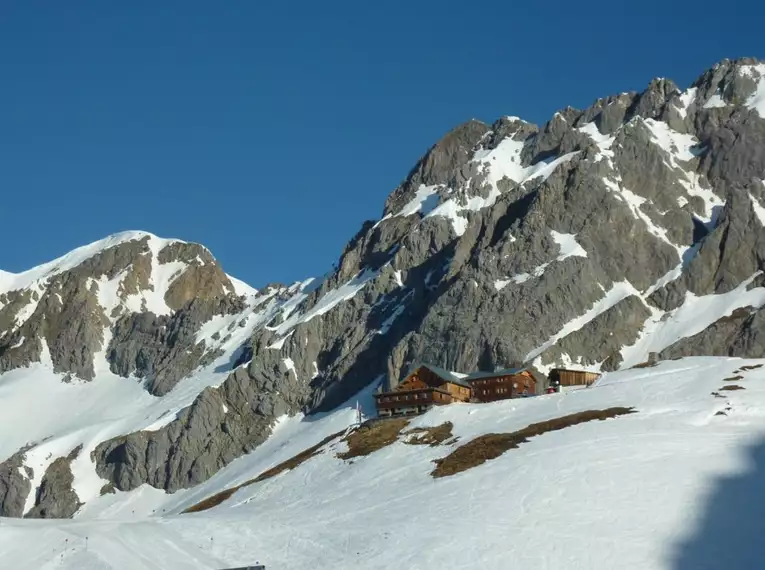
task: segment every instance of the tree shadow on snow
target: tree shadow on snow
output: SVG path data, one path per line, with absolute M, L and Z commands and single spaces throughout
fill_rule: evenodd
M 762 542 L 765 535 L 765 440 L 749 449 L 745 471 L 720 479 L 707 500 L 706 508 L 692 535 L 677 545 L 670 568 L 674 570 L 753 570 L 765 567 Z

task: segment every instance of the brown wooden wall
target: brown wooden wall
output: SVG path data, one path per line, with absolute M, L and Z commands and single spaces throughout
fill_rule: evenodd
M 454 402 L 455 400 L 451 395 L 432 388 L 428 388 L 423 390 L 410 390 L 398 392 L 388 392 L 375 395 L 377 411 L 400 408 L 409 408 L 427 405 L 446 405 Z
M 447 391 L 456 399 L 462 401 L 468 401 L 471 396 L 471 388 L 458 385 L 444 379 L 426 367 L 422 366 L 415 370 L 406 377 L 394 390 L 398 391 L 421 390 L 429 387 L 436 388 Z
M 428 386 L 436 388 L 444 384 L 444 379 L 443 379 L 429 369 L 423 366 L 418 368 L 412 372 L 398 385 L 397 389 L 409 389 L 404 386 Z
M 419 390 L 429 388 L 428 384 L 421 379 L 416 374 L 412 374 L 406 378 L 396 387 L 395 391 L 400 391 Z
M 472 392 L 471 388 L 466 387 L 449 382 L 442 386 L 442 388 L 449 392 L 455 400 L 464 401 L 468 401 L 471 397 Z
M 591 385 L 601 375 L 593 372 L 559 369 L 553 369 L 549 374 L 550 381 L 558 380 L 562 386 Z
M 512 375 L 506 375 L 476 379 L 471 382 L 473 390 L 473 398 L 481 402 L 488 402 L 512 398 L 522 395 L 535 395 L 536 391 L 536 381 L 532 375 L 525 371 L 521 373 Z M 515 383 L 518 387 L 513 387 Z

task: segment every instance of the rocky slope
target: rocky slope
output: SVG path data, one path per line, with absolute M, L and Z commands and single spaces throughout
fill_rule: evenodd
M 204 247 L 140 233 L 120 234 L 21 275 L 0 274 L 0 408 L 4 389 L 16 395 L 35 389 L 23 375 L 42 370 L 51 371 L 50 381 L 95 393 L 119 379 L 136 387 L 135 406 L 117 415 L 100 413 L 74 429 L 66 417 L 12 436 L 0 447 L 0 515 L 67 516 L 105 490 L 131 491 L 144 484 L 171 492 L 196 485 L 262 442 L 281 415 L 330 410 L 374 382 L 395 382 L 412 363 L 423 360 L 454 370 L 492 369 L 527 362 L 544 371 L 558 363 L 605 371 L 629 367 L 652 358 L 700 354 L 765 357 L 760 323 L 765 297 L 762 274 L 765 252 L 765 65 L 754 60 L 723 61 L 705 73 L 685 92 L 666 79 L 654 80 L 643 93 L 624 93 L 599 100 L 586 110 L 564 108 L 541 127 L 507 116 L 490 125 L 473 120 L 456 128 L 430 149 L 387 200 L 380 221 L 366 221 L 344 249 L 335 270 L 322 279 L 257 292 L 228 277 Z M 83 449 L 71 462 L 71 484 L 62 461 L 81 445 Z

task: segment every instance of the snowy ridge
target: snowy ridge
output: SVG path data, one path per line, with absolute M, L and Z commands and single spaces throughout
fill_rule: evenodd
M 151 242 L 157 242 L 160 250 L 166 244 L 181 241 L 173 239 L 162 239 L 147 232 L 139 231 L 127 231 L 118 234 L 114 234 L 106 238 L 78 248 L 63 256 L 54 260 L 18 274 L 0 271 L 0 294 L 10 291 L 28 288 L 40 281 L 76 267 L 88 259 L 111 247 L 130 241 L 139 240 L 149 236 Z
M 479 195 L 468 195 L 466 191 L 471 185 L 470 179 L 463 188 L 448 188 L 442 185 L 420 185 L 412 199 L 394 214 L 388 214 L 378 221 L 374 227 L 393 217 L 403 217 L 419 214 L 424 218 L 441 217 L 449 219 L 455 234 L 461 237 L 465 232 L 469 223 L 465 213 L 479 211 L 494 205 L 501 194 L 498 183 L 504 179 L 508 179 L 518 184 L 532 183 L 541 184 L 552 174 L 559 165 L 567 163 L 579 154 L 579 150 L 551 159 L 541 161 L 526 167 L 522 166 L 521 154 L 527 142 L 515 140 L 510 136 L 506 136 L 494 149 L 485 149 L 480 145 L 474 150 L 471 162 L 477 169 L 482 179 L 482 185 L 488 186 L 488 195 L 484 197 Z M 509 120 L 521 121 L 511 116 Z

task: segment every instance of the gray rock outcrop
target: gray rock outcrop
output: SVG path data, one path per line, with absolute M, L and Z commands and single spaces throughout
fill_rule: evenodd
M 53 461 L 47 469 L 37 490 L 34 507 L 24 516 L 28 518 L 71 518 L 81 506 L 79 499 L 72 487 L 74 479 L 70 467 L 72 461 L 77 457 L 81 450 L 81 446 L 74 450 L 66 457 L 60 457 Z
M 133 376 L 145 379 L 148 391 L 160 397 L 171 391 L 179 381 L 198 367 L 208 364 L 221 354 L 216 351 L 210 351 L 204 341 L 196 342 L 196 335 L 201 325 L 216 315 L 235 314 L 244 309 L 242 299 L 227 296 L 211 300 L 202 298 L 190 300 L 179 310 L 170 316 L 157 316 L 149 312 L 128 314 L 118 319 L 113 326 L 113 335 L 107 350 L 107 359 L 113 372 L 124 377 Z
M 0 464 L 0 517 L 23 517 L 26 500 L 31 490 L 31 484 L 30 480 L 34 474 L 31 468 L 24 466 L 25 450 L 23 448 Z
M 136 432 L 107 441 L 99 445 L 92 454 L 99 476 L 109 480 L 118 490 L 129 491 L 145 483 L 171 492 L 203 482 L 228 463 L 253 449 L 269 435 L 274 418 L 286 413 L 295 414 L 300 408 L 300 400 L 289 395 L 294 393 L 289 371 L 285 371 L 277 378 L 261 382 L 251 377 L 244 366 L 235 370 L 218 389 L 208 388 L 201 393 L 190 407 L 182 411 L 176 419 L 158 430 Z
M 662 351 L 659 355 L 659 359 L 667 360 L 688 356 L 701 356 L 699 355 L 757 358 L 765 358 L 765 314 L 763 309 L 755 309 L 751 307 L 743 307 L 735 310 L 729 315 L 718 320 L 702 331 L 694 335 L 682 339 Z

